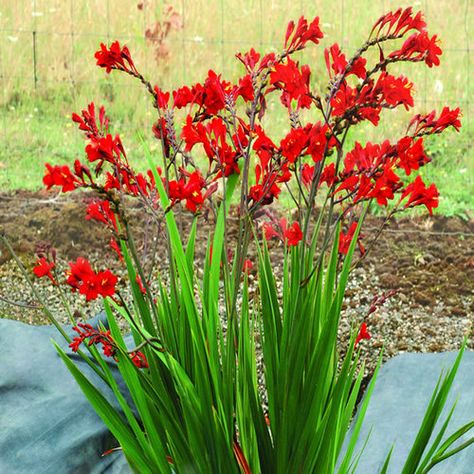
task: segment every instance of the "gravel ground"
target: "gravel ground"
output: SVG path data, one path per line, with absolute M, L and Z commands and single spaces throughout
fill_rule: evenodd
M 351 328 L 366 320 L 372 339 L 362 343 L 362 356 L 365 360 L 367 375 L 372 372 L 377 362 L 381 348 L 384 347 L 384 361 L 402 352 L 434 352 L 458 350 L 466 334 L 470 337 L 469 347 L 474 348 L 474 223 L 440 217 L 399 221 L 392 224 L 368 257 L 352 274 L 348 285 L 340 327 L 341 348 L 347 344 Z M 83 199 L 63 198 L 53 201 L 42 193 L 20 193 L 13 197 L 0 194 L 0 231 L 6 233 L 30 273 L 34 260 L 34 248 L 37 241 L 52 243 L 58 250 L 58 268 L 67 268 L 67 262 L 82 254 L 97 262 L 102 261 L 96 253 L 90 253 L 90 249 L 100 248 L 107 237 L 99 227 L 84 223 Z M 40 310 L 29 308 L 36 304 L 27 283 L 6 251 L 0 247 L 0 317 L 15 319 L 30 324 L 48 324 Z M 60 322 L 68 323 L 67 315 L 54 288 L 45 281 L 36 281 L 39 291 Z M 82 311 L 85 318 L 92 317 L 101 310 L 101 302 L 84 305 L 83 300 L 68 292 L 66 296 L 73 310 Z M 373 297 L 393 289 L 398 291 L 383 306 L 367 316 Z M 366 234 L 381 221 L 372 216 L 366 224 Z M 275 271 L 278 275 L 278 256 L 282 251 L 275 246 Z M 147 226 L 141 221 L 138 225 L 142 232 Z M 197 249 L 197 256 L 202 259 L 203 249 Z M 9 305 L 5 300 L 16 302 L 22 306 Z

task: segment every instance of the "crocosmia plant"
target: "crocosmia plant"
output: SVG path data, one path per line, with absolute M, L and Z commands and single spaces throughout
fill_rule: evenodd
M 369 249 L 379 234 L 360 233 L 369 206 L 384 207 L 388 218 L 409 208 L 424 206 L 430 214 L 439 204 L 436 184 L 425 183 L 417 171 L 431 162 L 424 145 L 431 135 L 461 127 L 459 108 L 414 115 L 398 139 L 376 143 L 354 140 L 361 122 L 377 127 L 382 114 L 401 107 L 409 111 L 414 107 L 414 85 L 408 78 L 392 72 L 398 62 L 431 68 L 439 65 L 442 53 L 437 36 L 428 34 L 423 15 L 406 8 L 382 16 L 371 29 L 366 42 L 350 56 L 335 43 L 324 51 L 327 88 L 315 90 L 311 66 L 298 62 L 299 51 L 317 46 L 324 35 L 319 19 L 290 21 L 278 52 L 265 54 L 252 49 L 235 55 L 242 66 L 242 76 L 230 82 L 211 69 L 202 82 L 167 92 L 152 84 L 139 71 L 128 48 L 117 41 L 101 45 L 94 58 L 107 74 L 119 72 L 142 83 L 157 112 L 151 135 L 159 142 L 159 153 L 150 151 L 144 139 L 142 154 L 149 170 L 137 173 L 130 164 L 125 147 L 103 108 L 92 104 L 71 118 L 86 137 L 85 158 L 71 167 L 46 165 L 45 186 L 68 192 L 84 189 L 97 195 L 87 208 L 85 219 L 100 222 L 110 231 L 110 245 L 124 270 L 116 274 L 109 269 L 94 266 L 84 257 L 70 263 L 66 276 L 58 274 L 54 255 L 42 254 L 33 272 L 40 278 L 49 278 L 61 293 L 67 287 L 85 303 L 102 297 L 109 327 L 93 328 L 76 314 L 71 349 L 83 356 L 116 395 L 116 405 L 89 381 L 58 345 L 59 354 L 112 434 L 133 471 L 140 473 L 350 473 L 356 468 L 360 454 L 355 445 L 377 373 L 355 415 L 363 374 L 359 349 L 370 336 L 370 326 L 354 327 L 348 347 L 338 347 L 337 335 L 346 281 L 355 262 Z M 415 442 L 407 458 L 404 473 L 423 473 L 460 449 L 452 444 L 472 426 L 467 425 L 442 443 L 447 423 L 441 427 L 441 436 L 431 437 L 461 357 L 450 371 L 440 379 Z M 162 230 L 157 251 L 167 255 L 167 266 L 154 270 L 133 237 L 130 208 L 137 200 Z M 289 116 L 287 128 L 280 137 L 270 134 L 268 126 L 277 107 Z M 129 393 L 120 392 L 107 361 L 114 359 Z M 273 205 L 280 199 L 293 202 L 294 212 L 284 218 Z M 135 343 L 126 345 L 117 321 L 125 321 Z M 239 232 L 228 235 L 229 220 L 237 216 Z M 195 253 L 196 245 L 207 248 L 204 258 Z M 127 284 L 133 299 L 122 294 Z M 382 473 L 389 469 L 389 452 Z

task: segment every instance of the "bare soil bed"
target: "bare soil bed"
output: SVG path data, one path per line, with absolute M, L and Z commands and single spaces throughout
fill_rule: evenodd
M 384 359 L 405 351 L 435 352 L 458 349 L 465 335 L 473 336 L 474 306 L 474 223 L 455 218 L 429 217 L 405 219 L 391 222 L 367 257 L 353 273 L 348 289 L 341 329 L 341 343 L 347 341 L 351 325 L 356 325 L 365 319 L 373 338 L 364 342 L 363 351 L 368 357 L 368 370 L 374 367 L 380 347 L 384 346 Z M 35 262 L 34 252 L 38 244 L 49 243 L 57 250 L 59 265 L 66 266 L 67 262 L 82 255 L 104 265 L 113 265 L 114 255 L 111 251 L 102 252 L 109 238 L 107 233 L 100 225 L 86 221 L 84 201 L 88 199 L 87 195 L 68 195 L 56 196 L 49 193 L 19 191 L 13 194 L 0 194 L 0 232 L 5 233 L 29 271 Z M 7 250 L 0 246 L 0 317 L 16 319 L 31 324 L 43 324 L 47 322 L 40 310 L 29 307 L 35 305 L 31 292 Z M 372 297 L 393 289 L 398 291 L 384 306 L 367 317 Z M 47 284 L 40 283 L 39 287 L 48 302 L 57 309 L 60 319 L 66 322 L 65 314 L 61 310 L 56 297 Z M 139 209 L 135 209 L 134 220 L 140 236 L 152 232 Z M 363 233 L 368 236 L 380 225 L 382 219 L 371 216 L 366 221 Z M 92 316 L 101 308 L 96 304 L 83 309 L 86 316 Z M 282 251 L 275 248 L 275 272 L 279 271 L 279 256 Z M 201 239 L 203 244 L 197 255 L 203 255 L 206 239 Z M 81 306 L 81 301 L 76 297 L 70 300 Z M 166 253 L 158 248 L 158 258 Z M 7 302 L 14 302 L 21 305 L 12 305 Z

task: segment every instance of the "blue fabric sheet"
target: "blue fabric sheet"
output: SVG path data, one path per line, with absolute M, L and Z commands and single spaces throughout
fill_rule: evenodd
M 119 445 L 91 407 L 53 347 L 52 338 L 71 353 L 62 337 L 52 326 L 30 326 L 19 322 L 0 319 L 0 474 L 84 474 L 128 474 L 130 471 L 120 450 L 104 457 L 102 453 Z M 442 367 L 449 369 L 455 359 L 456 353 L 438 354 L 404 354 L 391 359 L 381 369 L 360 435 L 356 451 L 361 448 L 367 435 L 372 432 L 356 473 L 369 474 L 378 473 L 393 442 L 395 444 L 390 473 L 399 473 L 419 427 L 428 402 Z M 455 381 L 445 414 L 458 395 L 459 399 L 448 433 L 452 432 L 463 424 L 474 419 L 474 352 L 466 352 Z M 432 473 L 474 474 L 474 444 L 467 449 L 435 468 Z M 73 355 L 82 371 L 113 400 L 109 390 L 79 356 Z M 119 384 L 123 388 L 115 363 L 111 360 L 110 365 Z M 66 331 L 73 335 L 71 328 L 66 326 Z M 98 318 L 90 324 L 97 324 Z
M 58 355 L 51 341 L 52 338 L 70 353 L 67 343 L 55 328 L 50 326 L 30 326 L 16 321 L 0 319 L 0 474 L 49 474 L 92 473 L 125 474 L 130 472 L 121 451 L 102 457 L 105 451 L 118 446 L 117 442 L 94 411 Z M 73 355 L 82 371 L 91 378 L 110 395 L 110 391 L 79 356 Z M 111 365 L 119 384 L 120 376 L 112 360 Z M 72 327 L 65 327 L 66 331 L 73 335 Z M 97 324 L 97 318 L 91 324 Z

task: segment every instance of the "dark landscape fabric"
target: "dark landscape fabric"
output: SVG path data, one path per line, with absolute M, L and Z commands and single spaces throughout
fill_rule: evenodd
M 54 349 L 50 339 L 56 340 L 62 347 L 67 348 L 67 344 L 53 326 L 31 326 L 16 321 L 0 319 L 0 473 L 16 474 L 89 473 L 128 474 L 130 470 L 119 450 L 102 457 L 103 453 L 118 446 L 116 441 L 93 410 Z M 361 474 L 378 473 L 391 444 L 395 443 L 390 473 L 399 473 L 403 462 L 414 439 L 433 389 L 442 368 L 449 369 L 457 353 L 435 354 L 402 354 L 388 361 L 381 369 L 361 433 L 357 450 L 361 448 L 371 429 L 371 434 L 356 472 Z M 474 352 L 466 352 L 457 375 L 445 414 L 458 396 L 459 398 L 449 433 L 474 418 Z M 473 474 L 474 470 L 474 445 L 433 469 L 433 473 Z M 92 371 L 77 355 L 73 355 L 82 370 L 113 399 L 104 385 Z M 118 383 L 123 387 L 115 364 L 110 362 Z M 73 335 L 70 327 L 65 329 Z M 98 324 L 96 319 L 91 324 Z
M 81 474 L 126 474 L 130 471 L 121 453 L 116 451 L 106 457 L 101 454 L 119 445 L 90 406 L 79 387 L 57 354 L 51 340 L 57 341 L 63 348 L 67 348 L 67 343 L 53 326 L 31 326 L 12 320 L 0 319 L 0 474 L 74 473 Z M 73 355 L 82 371 L 92 378 L 99 387 L 106 387 L 79 356 Z M 120 383 L 118 370 L 113 367 L 117 379 Z M 74 334 L 68 326 L 67 333 Z M 97 325 L 98 318 L 91 322 Z

